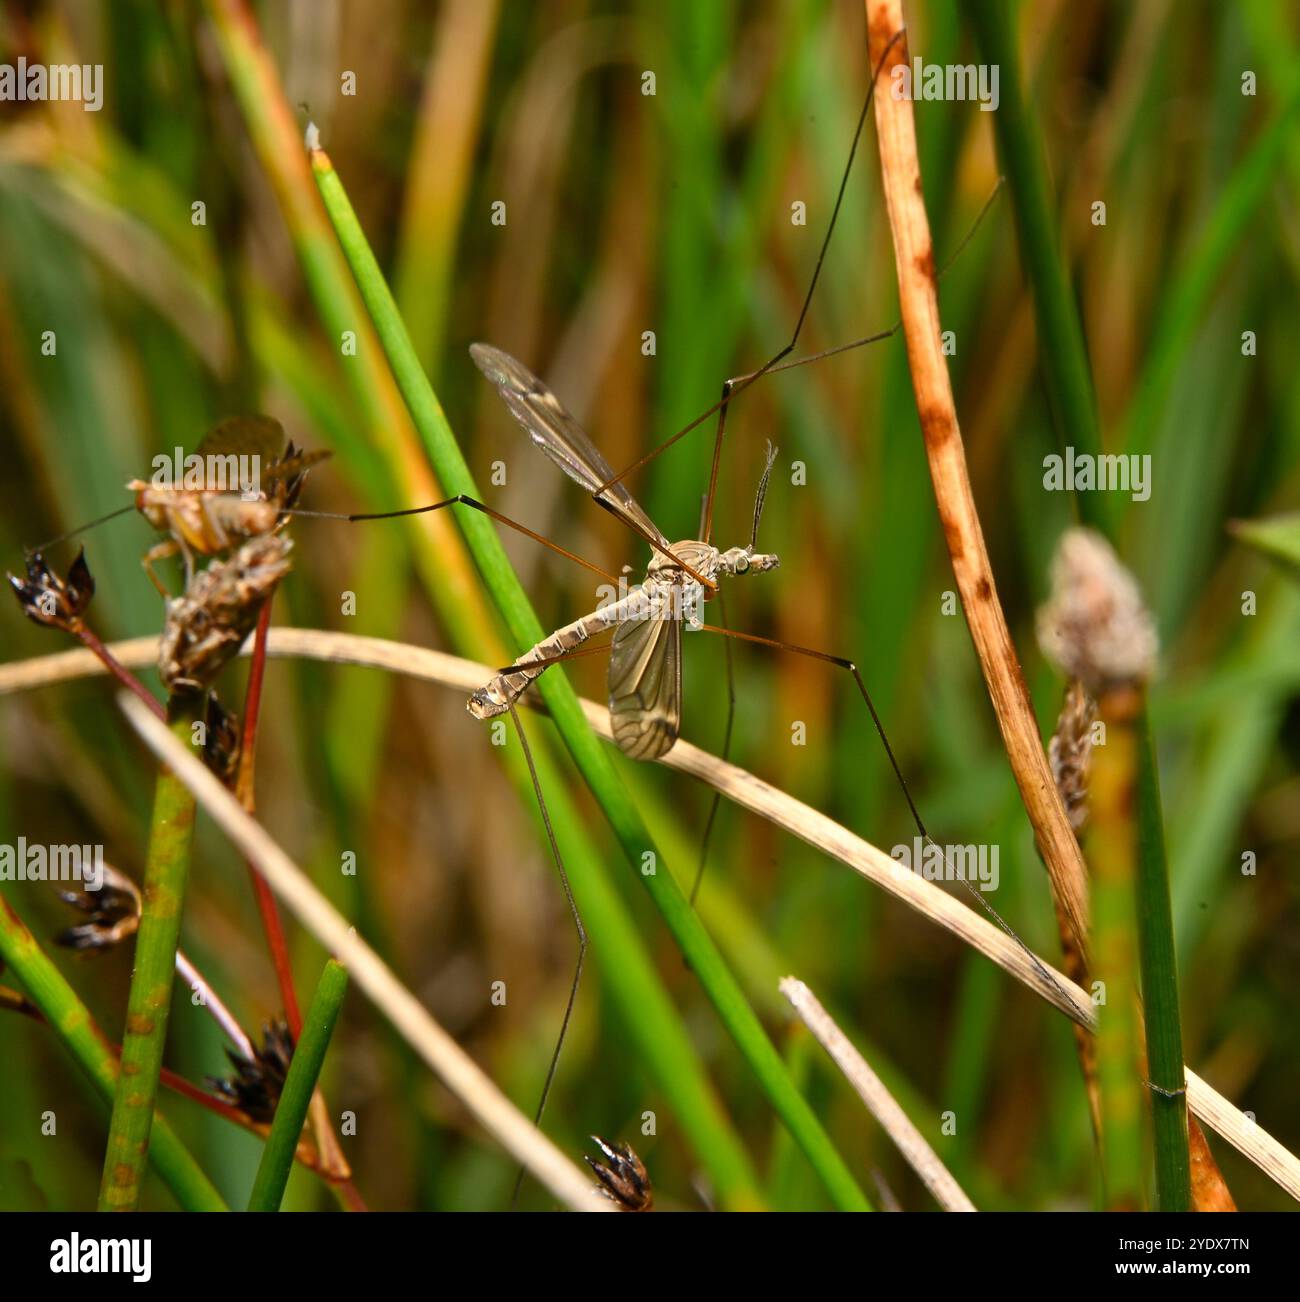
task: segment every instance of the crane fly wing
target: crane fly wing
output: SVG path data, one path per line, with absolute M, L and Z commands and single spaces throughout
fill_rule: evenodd
M 469 349 L 475 364 L 496 387 L 512 414 L 528 433 L 531 440 L 570 477 L 593 493 L 616 474 L 607 460 L 551 390 L 519 361 L 493 346 L 475 342 Z M 601 498 L 637 530 L 667 546 L 667 539 L 621 482 L 608 488 Z
M 623 752 L 636 760 L 656 760 L 672 747 L 679 733 L 681 702 L 681 621 L 659 613 L 619 623 L 613 639 L 608 674 L 609 708 L 614 739 Z

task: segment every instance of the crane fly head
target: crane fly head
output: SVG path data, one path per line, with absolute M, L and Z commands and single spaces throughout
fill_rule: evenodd
M 719 560 L 719 571 L 734 576 L 741 576 L 752 573 L 762 573 L 778 568 L 781 559 L 775 554 L 753 552 L 752 546 L 743 548 L 733 548 L 721 554 Z

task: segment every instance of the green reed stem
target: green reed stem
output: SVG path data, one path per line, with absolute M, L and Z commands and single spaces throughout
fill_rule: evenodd
M 348 985 L 347 971 L 340 962 L 330 958 L 326 963 L 298 1039 L 249 1199 L 248 1211 L 279 1211 L 316 1084 Z
M 364 436 L 379 454 L 403 505 L 416 505 L 429 498 L 403 496 L 409 484 L 427 479 L 427 461 L 417 439 L 397 434 L 410 424 L 400 392 L 358 299 L 356 285 L 319 201 L 292 113 L 248 7 L 240 0 L 206 0 L 224 65 L 245 118 L 253 145 L 276 193 L 319 316 L 334 339 L 347 329 L 357 335 L 358 351 L 342 368 L 368 421 Z M 720 1206 L 736 1209 L 761 1205 L 758 1178 L 735 1128 L 725 1112 L 682 1022 L 562 778 L 544 737 L 532 744 L 538 773 L 570 877 L 595 950 L 618 958 L 595 966 L 631 1035 L 711 1178 Z M 432 525 L 411 532 L 420 573 L 446 633 L 459 653 L 497 664 L 504 658 L 502 643 L 465 548 L 463 536 L 450 523 L 434 542 Z M 523 800 L 533 805 L 530 778 L 519 747 L 506 746 L 502 758 Z
M 1137 754 L 1138 848 L 1137 912 L 1147 1053 L 1155 1151 L 1156 1192 L 1160 1211 L 1191 1211 L 1189 1142 L 1175 944 L 1158 775 L 1150 724 L 1144 700 L 1136 727 Z
M 999 69 L 999 109 L 991 116 L 1016 218 L 1021 256 L 1033 295 L 1038 337 L 1038 359 L 1056 426 L 1064 445 L 1073 447 L 1077 454 L 1099 455 L 1102 450 L 1095 395 L 1081 321 L 1056 234 L 1056 216 L 1046 162 L 1046 148 L 1035 118 L 1025 110 L 1018 55 L 1005 0 L 973 0 L 966 8 L 983 61 Z M 1102 493 L 1078 493 L 1076 497 L 1082 522 L 1106 532 L 1111 524 Z
M 1105 1002 L 1098 1006 L 1097 1067 L 1102 1123 L 1101 1155 L 1106 1206 L 1118 1210 L 1136 1210 L 1142 1207 L 1142 1071 L 1139 1048 L 1137 927 L 1134 913 L 1139 851 L 1134 815 L 1138 742 L 1132 724 L 1136 688 L 1102 694 L 1098 701 L 1098 718 L 1106 724 L 1106 744 L 1092 749 L 1090 820 L 1086 844 L 1093 881 L 1093 975 L 1104 984 Z

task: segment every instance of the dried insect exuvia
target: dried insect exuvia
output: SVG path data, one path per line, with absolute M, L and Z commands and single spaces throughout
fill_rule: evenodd
M 108 950 L 135 933 L 138 927 L 141 905 L 141 896 L 138 887 L 129 877 L 104 863 L 101 889 L 94 891 L 59 890 L 60 898 L 89 916 L 85 922 L 64 930 L 55 939 L 56 944 L 84 952 L 100 952 Z
M 599 1191 L 624 1211 L 650 1211 L 653 1206 L 653 1189 L 646 1169 L 630 1146 L 613 1144 L 594 1134 L 591 1139 L 600 1148 L 605 1160 L 600 1162 L 584 1154 L 584 1158 L 600 1182 Z
M 239 1108 L 255 1121 L 268 1124 L 273 1120 L 294 1051 L 293 1040 L 286 1022 L 282 1017 L 263 1025 L 263 1046 L 254 1050 L 255 1056 L 253 1061 L 229 1047 L 226 1054 L 235 1070 L 235 1075 L 227 1079 L 212 1077 L 207 1078 L 214 1091 L 228 1102 Z
M 27 616 L 39 624 L 71 631 L 79 622 L 94 595 L 95 585 L 82 548 L 68 569 L 66 577 L 62 578 L 51 568 L 40 552 L 27 554 L 25 565 L 28 577 L 24 580 L 9 572 L 8 577 L 11 588 Z
M 203 691 L 236 653 L 256 623 L 262 604 L 289 570 L 290 539 L 268 533 L 252 538 L 227 560 L 214 562 L 196 577 L 182 596 L 169 601 L 159 652 L 160 673 L 169 693 Z

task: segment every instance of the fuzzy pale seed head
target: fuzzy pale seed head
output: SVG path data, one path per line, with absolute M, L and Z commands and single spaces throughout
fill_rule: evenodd
M 1052 590 L 1049 600 L 1039 611 L 1037 625 L 1039 642 L 1045 654 L 1070 677 L 1079 679 L 1093 697 L 1114 686 L 1145 683 L 1154 673 L 1159 649 L 1154 623 L 1144 604 L 1134 578 L 1119 561 L 1109 543 L 1095 531 L 1075 527 L 1062 535 L 1052 567 Z

